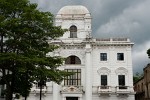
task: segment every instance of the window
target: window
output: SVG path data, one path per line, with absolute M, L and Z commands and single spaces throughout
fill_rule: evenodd
M 100 53 L 100 60 L 103 61 L 107 61 L 107 53 Z
M 74 25 L 73 24 L 70 28 L 70 38 L 77 38 L 77 27 Z
M 106 86 L 107 84 L 107 75 L 101 75 L 101 85 L 102 85 Z
M 117 53 L 117 60 L 121 61 L 124 60 L 124 53 Z
M 125 75 L 118 75 L 119 88 L 120 89 L 127 89 L 127 87 L 125 85 Z
M 70 56 L 66 58 L 68 59 L 65 60 L 65 64 L 81 64 L 81 61 L 78 57 L 74 56 Z
M 64 80 L 64 85 L 81 85 L 81 69 L 66 69 L 67 72 L 74 72 L 76 74 L 66 77 Z
M 78 100 L 78 97 L 66 97 L 66 100 Z
M 119 83 L 119 85 L 124 86 L 125 86 L 125 75 L 118 75 Z

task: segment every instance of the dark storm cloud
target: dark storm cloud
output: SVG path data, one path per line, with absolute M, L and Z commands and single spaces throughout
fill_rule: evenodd
M 143 67 L 150 61 L 147 56 L 146 51 L 150 46 L 150 5 L 150 0 L 31 0 L 29 1 L 38 3 L 38 8 L 43 11 L 47 11 L 52 12 L 55 16 L 61 7 L 68 5 L 83 5 L 88 8 L 92 16 L 92 28 L 93 32 L 92 33 L 93 37 L 98 37 L 102 38 L 109 37 L 129 37 L 135 44 L 133 48 L 133 64 L 134 72 L 141 72 Z

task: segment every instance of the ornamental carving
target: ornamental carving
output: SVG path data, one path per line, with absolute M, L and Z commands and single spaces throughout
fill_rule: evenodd
M 61 92 L 64 93 L 64 92 L 67 93 L 83 93 L 83 87 L 81 86 L 63 86 Z
M 123 75 L 128 73 L 128 70 L 122 67 L 118 67 L 120 68 L 117 68 L 115 72 L 116 72 L 117 75 Z
M 100 68 L 98 71 L 99 75 L 109 75 L 111 72 L 108 68 L 104 67 Z

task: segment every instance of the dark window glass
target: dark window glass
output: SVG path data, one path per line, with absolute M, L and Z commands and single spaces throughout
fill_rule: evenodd
M 81 85 L 81 69 L 66 69 L 67 72 L 74 72 L 76 74 L 72 75 L 69 76 L 64 79 L 64 85 Z
M 70 64 L 75 64 L 75 60 L 76 56 L 71 56 L 70 59 Z
M 66 58 L 68 59 L 65 60 L 65 64 L 81 64 L 81 61 L 78 57 L 74 56 L 70 56 Z
M 119 85 L 120 86 L 125 86 L 125 75 L 118 75 Z
M 107 85 L 107 75 L 101 75 L 101 85 L 105 85 L 103 86 Z
M 78 100 L 78 97 L 66 97 L 66 100 Z
M 107 53 L 100 53 L 100 60 L 103 61 L 107 61 Z
M 118 75 L 119 87 L 119 89 L 127 89 L 127 86 L 125 86 L 125 75 Z
M 124 60 L 124 53 L 117 53 L 117 60 Z
M 77 38 L 77 27 L 74 25 L 70 27 L 70 38 Z

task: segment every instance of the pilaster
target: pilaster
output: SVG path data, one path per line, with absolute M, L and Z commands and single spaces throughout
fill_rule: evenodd
M 59 100 L 59 98 L 58 98 L 60 94 L 59 85 L 57 83 L 53 82 L 53 100 Z M 59 56 L 59 50 L 57 50 L 54 52 L 54 56 Z
M 91 50 L 92 52 L 91 44 L 86 44 L 85 51 L 86 49 L 85 54 L 86 58 L 85 65 L 86 69 L 85 67 L 86 70 L 85 75 L 86 73 L 85 77 L 86 81 L 85 87 L 86 85 L 85 90 L 85 100 L 92 100 L 92 63 L 91 59 L 92 61 L 91 56 Z
M 58 84 L 57 84 L 53 82 L 53 100 L 59 100 L 58 96 L 59 98 L 59 91 Z

